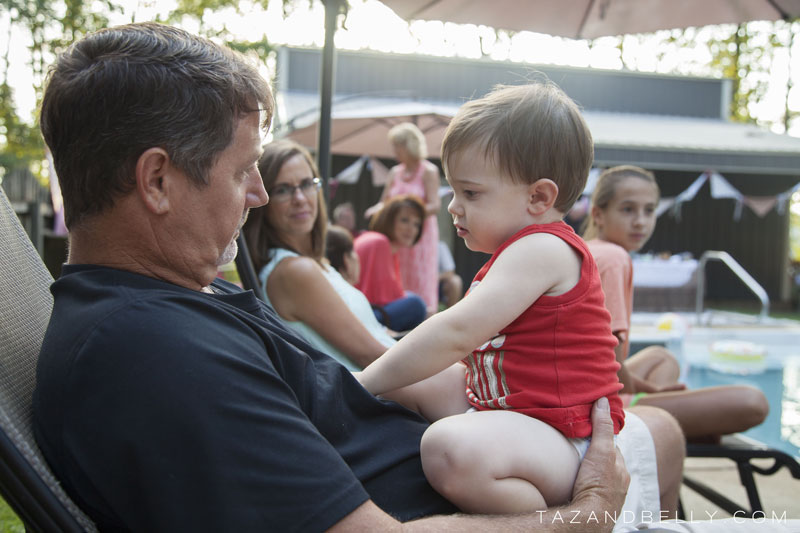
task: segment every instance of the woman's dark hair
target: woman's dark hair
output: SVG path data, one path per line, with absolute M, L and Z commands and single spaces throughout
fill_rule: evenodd
M 352 252 L 354 248 L 352 233 L 344 227 L 332 224 L 328 228 L 326 239 L 326 256 L 331 266 L 336 270 L 341 272 L 344 268 L 344 256 Z
M 272 204 L 268 204 L 251 210 L 243 230 L 252 261 L 256 270 L 259 271 L 269 262 L 271 251 L 277 248 L 286 248 L 298 253 L 283 240 L 267 216 Z M 319 173 L 308 150 L 291 140 L 278 140 L 264 146 L 264 152 L 259 161 L 258 166 L 266 190 L 268 191 L 273 187 L 284 164 L 296 155 L 302 155 L 316 178 Z M 317 190 L 317 217 L 311 231 L 312 253 L 311 257 L 318 262 L 323 259 L 325 248 L 325 236 L 328 224 L 327 209 L 322 189 Z
M 419 197 L 414 195 L 400 195 L 391 198 L 385 202 L 383 208 L 376 214 L 372 218 L 369 225 L 369 229 L 386 235 L 391 241 L 395 241 L 394 230 L 396 220 L 402 208 L 407 207 L 413 209 L 419 216 L 421 223 L 420 230 L 414 242 L 415 245 L 421 238 L 426 214 L 425 205 Z

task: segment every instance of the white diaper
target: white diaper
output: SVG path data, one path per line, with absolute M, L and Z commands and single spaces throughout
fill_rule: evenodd
M 585 437 L 581 438 L 568 438 L 569 443 L 575 448 L 578 454 L 580 460 L 582 461 L 588 449 L 591 439 L 590 437 Z

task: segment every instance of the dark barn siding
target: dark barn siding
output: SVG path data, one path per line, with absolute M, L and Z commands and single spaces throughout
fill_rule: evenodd
M 676 253 L 687 251 L 697 258 L 706 250 L 726 251 L 744 267 L 765 289 L 773 301 L 779 300 L 786 273 L 786 244 L 788 240 L 788 209 L 781 216 L 775 208 L 762 218 L 758 216 L 747 206 L 743 206 L 741 220 L 734 220 L 735 201 L 731 199 L 712 199 L 710 193 L 710 185 L 707 181 L 693 200 L 683 204 L 680 211 L 680 221 L 667 212 L 660 217 L 654 235 L 642 251 L 659 253 L 665 251 Z M 755 296 L 720 262 L 711 262 L 707 267 L 707 299 L 755 300 Z M 797 178 L 785 176 L 762 176 L 723 174 L 728 181 L 745 195 L 769 196 L 786 191 L 797 182 Z M 664 196 L 674 196 L 684 190 L 698 177 L 698 173 L 657 171 L 656 176 Z

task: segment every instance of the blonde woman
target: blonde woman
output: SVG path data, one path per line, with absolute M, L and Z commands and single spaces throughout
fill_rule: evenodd
M 437 311 L 438 303 L 438 245 L 439 237 L 437 217 L 441 204 L 438 192 L 440 184 L 440 174 L 438 168 L 427 160 L 427 147 L 424 135 L 413 123 L 401 123 L 390 130 L 388 137 L 393 146 L 396 158 L 399 163 L 391 169 L 379 203 L 369 208 L 365 213 L 368 218 L 380 211 L 386 201 L 395 196 L 411 194 L 422 199 L 425 207 L 425 215 L 420 241 L 411 248 L 397 250 L 402 282 L 404 289 L 419 295 L 424 299 L 429 315 Z

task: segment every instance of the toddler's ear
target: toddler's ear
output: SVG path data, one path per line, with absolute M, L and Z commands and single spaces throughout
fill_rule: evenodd
M 553 207 L 558 196 L 559 189 L 555 182 L 546 178 L 542 178 L 529 185 L 529 194 L 528 209 L 531 214 L 535 216 L 541 215 Z

